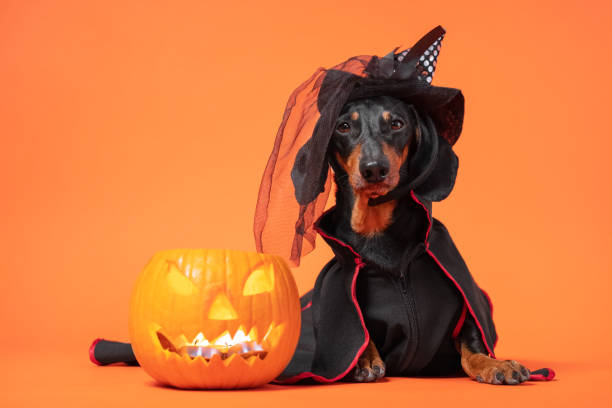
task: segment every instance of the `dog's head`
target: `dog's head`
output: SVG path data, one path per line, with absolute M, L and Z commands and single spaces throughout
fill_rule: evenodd
M 353 192 L 362 197 L 367 197 L 371 206 L 388 200 L 399 198 L 413 191 L 424 201 L 439 201 L 447 197 L 453 188 L 459 162 L 448 142 L 438 134 L 437 125 L 427 113 L 404 101 L 388 96 L 376 96 L 347 102 L 335 120 L 333 133 L 324 147 L 318 144 L 314 137 L 301 147 L 296 157 L 291 173 L 297 201 L 302 205 L 307 205 L 323 190 L 328 176 L 328 166 L 332 165 L 337 181 L 344 183 L 345 177 Z M 315 166 L 314 153 L 325 149 L 322 166 Z
M 348 102 L 337 119 L 335 128 L 328 151 L 330 161 L 338 177 L 347 176 L 354 193 L 370 198 L 375 198 L 385 195 L 399 184 L 401 178 L 407 175 L 407 161 L 420 139 L 420 129 L 416 113 L 413 107 L 395 98 L 383 96 Z

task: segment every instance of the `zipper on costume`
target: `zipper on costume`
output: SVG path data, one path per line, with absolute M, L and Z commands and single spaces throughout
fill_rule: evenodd
M 402 297 L 407 310 L 408 320 L 410 328 L 410 349 L 408 356 L 406 367 L 409 368 L 415 358 L 418 347 L 418 329 L 416 315 L 416 308 L 414 302 L 414 298 L 410 292 L 406 274 L 403 270 L 399 275 L 400 287 L 402 293 Z
M 407 296 L 408 293 L 406 280 L 405 275 L 402 271 L 400 274 L 400 287 L 403 295 L 406 296 Z

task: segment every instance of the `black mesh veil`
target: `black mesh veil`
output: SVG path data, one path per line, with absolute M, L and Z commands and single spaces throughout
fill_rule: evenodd
M 463 117 L 463 97 L 458 89 L 436 87 L 431 84 L 445 30 L 439 26 L 427 34 L 410 49 L 398 53 L 394 51 L 381 58 L 374 56 L 356 56 L 330 69 L 319 69 L 293 92 L 289 98 L 260 186 L 254 221 L 255 242 L 258 251 L 277 254 L 285 257 L 294 265 L 299 265 L 300 258 L 314 249 L 316 236 L 314 224 L 324 210 L 331 189 L 332 179 L 327 156 L 327 150 L 337 117 L 346 103 L 351 100 L 383 95 L 393 96 L 408 102 L 431 121 L 435 129 L 431 132 L 438 135 L 450 149 L 460 135 Z

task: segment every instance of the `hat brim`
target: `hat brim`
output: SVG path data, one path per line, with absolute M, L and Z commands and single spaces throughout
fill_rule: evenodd
M 417 79 L 401 80 L 362 78 L 353 88 L 346 102 L 361 99 L 379 96 L 390 96 L 401 100 L 412 105 L 420 112 L 428 115 L 433 121 L 439 134 L 452 146 L 458 139 L 461 133 L 464 114 L 464 98 L 460 89 L 433 86 Z

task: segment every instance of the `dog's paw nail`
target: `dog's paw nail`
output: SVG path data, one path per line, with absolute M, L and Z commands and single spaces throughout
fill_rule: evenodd
M 521 368 L 521 372 L 524 378 L 527 379 L 529 378 L 530 374 L 528 370 L 526 368 L 522 367 Z
M 511 385 L 515 385 L 520 383 L 521 382 L 517 379 L 511 378 L 510 379 L 506 379 L 506 384 Z
M 372 369 L 373 373 L 377 376 L 379 376 L 381 372 L 381 370 L 379 366 L 374 366 Z
M 498 372 L 495 374 L 495 378 L 497 381 L 496 383 L 500 384 L 503 383 L 504 379 L 504 374 L 502 372 Z
M 518 371 L 514 371 L 513 369 L 512 374 L 512 379 L 517 380 L 519 380 L 519 376 L 520 376 Z
M 484 379 L 479 375 L 477 375 L 475 379 L 476 379 L 477 382 L 482 383 L 484 382 Z

